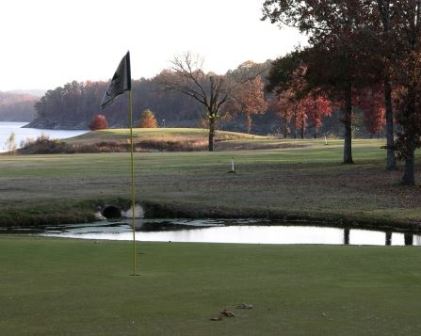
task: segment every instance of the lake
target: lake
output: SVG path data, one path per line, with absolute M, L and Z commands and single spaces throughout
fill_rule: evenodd
M 347 229 L 332 227 L 303 226 L 291 224 L 274 225 L 256 220 L 248 220 L 228 221 L 211 219 L 207 220 L 174 220 L 144 219 L 142 225 L 137 229 L 136 240 L 141 241 L 166 242 L 232 243 L 257 244 L 316 244 L 339 245 L 390 245 L 397 246 L 412 245 L 421 246 L 421 236 L 417 234 L 405 234 L 401 232 L 388 232 L 358 229 Z M 110 223 L 106 221 L 88 225 L 76 225 L 46 228 L 43 236 L 84 239 L 109 240 L 132 240 L 132 231 L 129 223 Z
M 49 130 L 43 129 L 25 128 L 21 128 L 29 123 L 25 122 L 0 122 L 0 152 L 4 152 L 7 151 L 6 142 L 9 137 L 13 132 L 15 135 L 15 142 L 18 147 L 20 147 L 22 142 L 31 139 L 35 139 L 42 135 L 49 136 L 50 139 L 60 139 L 67 138 L 75 136 L 88 132 L 84 130 Z

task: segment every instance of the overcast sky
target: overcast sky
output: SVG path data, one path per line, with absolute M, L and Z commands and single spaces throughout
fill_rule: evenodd
M 281 30 L 268 22 L 260 22 L 262 0 L 40 0 L 1 0 L 0 23 L 1 38 L 0 69 L 0 91 L 19 89 L 51 89 L 73 80 L 107 80 L 111 77 L 121 58 L 128 49 L 131 53 L 132 75 L 134 79 L 151 77 L 170 66 L 170 60 L 176 55 L 188 51 L 204 56 L 206 70 L 223 73 L 247 60 L 262 62 L 269 58 L 273 59 L 284 54 L 307 39 L 290 29 Z

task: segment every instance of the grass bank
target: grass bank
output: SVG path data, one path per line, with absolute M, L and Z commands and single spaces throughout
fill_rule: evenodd
M 230 335 L 343 335 L 418 336 L 421 325 L 419 314 L 421 306 L 421 252 L 418 248 L 309 246 L 289 246 L 139 243 L 139 277 L 131 277 L 130 242 L 121 242 L 64 240 L 17 236 L 0 236 L 0 264 L 1 268 L 0 291 L 0 328 L 2 336 L 46 335 L 113 335 L 169 335 L 173 336 Z M 214 322 L 209 319 L 226 307 L 237 316 Z M 241 303 L 253 304 L 252 310 L 239 310 L 232 306 Z
M 45 137 L 38 138 L 36 141 L 29 142 L 22 148 L 17 151 L 22 154 L 43 154 L 76 153 L 124 152 L 130 151 L 130 146 L 128 141 L 129 133 L 127 129 L 107 129 L 87 133 L 73 138 L 62 140 L 51 140 Z M 135 128 L 133 131 L 134 147 L 137 152 L 162 151 L 202 151 L 207 150 L 208 146 L 208 130 L 203 129 L 185 128 L 165 128 L 147 129 Z M 219 150 L 260 149 L 266 149 L 287 147 L 291 146 L 289 142 L 281 142 L 273 137 L 267 136 L 261 136 L 242 133 L 223 131 L 216 132 L 215 140 Z
M 342 151 L 342 140 L 331 141 L 327 147 L 322 140 L 298 140 L 292 142 L 295 146 L 271 149 L 228 151 L 215 152 L 135 153 L 137 199 L 148 205 L 146 216 L 167 214 L 189 217 L 248 217 L 320 219 L 342 223 L 360 222 L 364 223 L 418 226 L 421 221 L 421 187 L 404 187 L 399 184 L 402 171 L 388 172 L 384 170 L 385 152 L 380 148 L 385 142 L 380 140 L 355 140 L 353 146 L 356 165 L 341 165 Z M 0 192 L 1 225 L 79 222 L 91 220 L 96 206 L 111 203 L 128 204 L 129 168 L 129 156 L 125 153 L 99 153 L 92 154 L 2 156 L 0 162 Z M 229 174 L 232 159 L 236 165 L 236 174 Z M 421 166 L 417 165 L 417 180 L 421 178 Z M 254 142 L 275 140 L 261 139 Z

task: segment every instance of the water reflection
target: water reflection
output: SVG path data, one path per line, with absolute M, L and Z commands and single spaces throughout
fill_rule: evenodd
M 404 241 L 406 246 L 412 246 L 413 244 L 413 237 L 414 237 L 412 233 L 405 233 L 404 236 Z
M 301 244 L 364 245 L 391 245 L 395 246 L 414 245 L 421 245 L 421 236 L 410 233 L 376 231 L 359 229 L 309 226 L 279 225 L 269 225 L 255 221 L 243 221 L 238 225 L 229 225 L 234 223 L 221 220 L 147 220 L 137 229 L 137 241 L 182 242 L 225 243 L 268 244 Z M 50 228 L 42 235 L 49 236 L 90 239 L 127 240 L 132 240 L 131 226 L 126 223 L 100 223 L 96 225 L 80 225 L 68 227 Z
M 344 234 L 343 243 L 345 245 L 349 245 L 350 241 L 350 230 L 349 228 L 345 228 L 344 230 Z
M 392 242 L 392 233 L 391 231 L 387 231 L 385 234 L 385 244 L 386 246 L 390 246 Z

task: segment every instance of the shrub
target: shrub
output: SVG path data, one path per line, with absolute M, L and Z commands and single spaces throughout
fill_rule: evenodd
M 76 153 L 73 147 L 69 145 L 62 141 L 54 140 L 49 139 L 49 136 L 42 135 L 34 140 L 28 140 L 22 144 L 22 148 L 17 151 L 21 154 L 48 154 L 69 153 Z
M 108 122 L 105 116 L 101 114 L 96 114 L 89 125 L 89 128 L 93 131 L 103 129 L 107 129 L 108 127 Z

